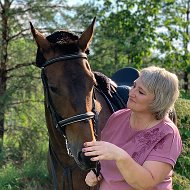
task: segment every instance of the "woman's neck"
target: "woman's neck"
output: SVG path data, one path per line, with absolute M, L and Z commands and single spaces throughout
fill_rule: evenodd
M 156 119 L 154 115 L 150 113 L 140 113 L 134 112 L 132 111 L 130 120 L 131 128 L 138 130 L 142 130 L 150 128 L 154 126 L 160 122 L 160 120 L 156 120 Z

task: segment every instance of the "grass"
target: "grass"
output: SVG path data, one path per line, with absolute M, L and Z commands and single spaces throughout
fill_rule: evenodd
M 190 190 L 190 184 L 188 178 L 186 178 L 186 177 L 179 174 L 175 172 L 173 176 L 173 182 L 174 182 L 173 186 L 174 190 Z
M 0 190 L 48 190 L 50 185 L 50 181 L 48 175 L 46 163 L 46 156 L 45 158 L 43 154 L 36 154 L 30 159 L 28 159 L 16 165 L 13 161 L 9 161 L 7 162 L 1 167 L 0 172 Z

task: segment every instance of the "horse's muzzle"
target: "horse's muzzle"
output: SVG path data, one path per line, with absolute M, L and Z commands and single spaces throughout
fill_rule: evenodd
M 96 168 L 96 162 L 95 161 L 91 161 L 90 158 L 92 157 L 86 156 L 85 157 L 84 152 L 80 151 L 78 154 L 78 159 L 80 163 L 82 166 L 81 168 L 84 169 L 88 170 L 86 169 L 92 169 Z

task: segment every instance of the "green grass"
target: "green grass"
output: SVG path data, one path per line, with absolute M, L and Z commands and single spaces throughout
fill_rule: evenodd
M 15 164 L 14 161 L 9 161 L 7 162 L 1 167 L 0 172 L 0 190 L 48 190 L 50 185 L 49 183 L 50 181 L 48 175 L 46 161 L 46 156 L 45 158 L 43 154 L 37 154 L 32 156 L 35 156 L 18 164 Z
M 184 176 L 181 175 L 175 172 L 173 176 L 173 186 L 174 190 L 190 190 L 190 184 L 189 179 Z
M 21 174 L 20 170 L 15 167 L 12 163 L 10 163 L 6 164 L 1 170 L 0 168 L 0 189 L 3 190 L 14 190 L 19 189 L 20 186 L 22 186 L 21 175 Z

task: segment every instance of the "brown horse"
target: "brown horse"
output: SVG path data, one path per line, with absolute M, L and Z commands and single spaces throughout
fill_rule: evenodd
M 35 29 L 31 23 L 31 30 L 38 47 L 36 62 L 37 66 L 43 70 L 41 75 L 43 83 L 45 95 L 45 113 L 49 137 L 49 142 L 48 167 L 53 180 L 53 185 L 55 190 L 59 190 L 63 189 L 70 190 L 86 190 L 90 188 L 85 183 L 85 177 L 88 171 L 97 167 L 97 163 L 91 162 L 89 158 L 84 156 L 81 150 L 85 141 L 90 141 L 95 140 L 95 136 L 97 132 L 97 128 L 102 129 L 111 113 L 111 112 L 105 100 L 98 90 L 93 86 L 96 84 L 96 80 L 87 59 L 88 49 L 93 36 L 95 20 L 95 17 L 93 21 L 90 25 L 82 34 L 80 37 L 70 32 L 63 31 L 57 31 L 46 38 L 42 33 Z M 97 120 L 99 124 L 97 125 Z

